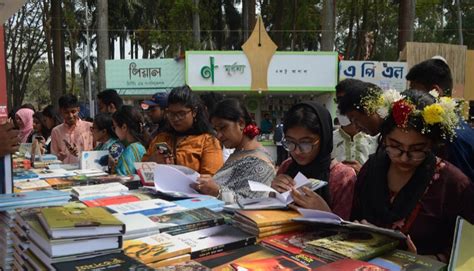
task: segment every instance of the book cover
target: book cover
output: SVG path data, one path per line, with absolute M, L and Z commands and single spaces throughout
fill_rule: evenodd
M 108 163 L 109 151 L 107 150 L 104 150 L 100 151 L 83 151 L 81 152 L 80 163 L 80 168 L 83 169 L 99 169 L 105 171 L 108 169 Z
M 236 220 L 241 219 L 241 222 L 245 223 L 248 222 L 257 227 L 262 227 L 266 226 L 286 224 L 293 223 L 292 219 L 302 216 L 298 212 L 291 210 L 237 210 L 235 213 L 236 217 L 235 218 Z
M 135 270 L 153 270 L 153 268 L 150 268 L 143 264 L 121 253 L 112 254 L 91 258 L 80 260 L 76 260 L 65 262 L 52 264 L 56 270 L 89 270 L 112 271 Z
M 352 230 L 316 240 L 308 242 L 304 251 L 322 258 L 331 261 L 347 258 L 361 260 L 367 260 L 385 253 L 396 248 L 399 244 L 399 240 L 393 239 L 384 235 L 371 232 L 356 230 Z
M 186 255 L 181 255 L 176 257 L 170 258 L 163 260 L 155 262 L 148 264 L 148 266 L 154 268 L 154 269 L 166 267 L 166 268 L 170 265 L 177 264 L 191 260 L 190 254 L 184 254 Z
M 152 221 L 158 224 L 161 232 L 167 232 L 174 235 L 190 231 L 214 226 L 219 225 L 224 223 L 224 217 L 206 208 L 198 208 L 200 209 L 187 210 L 169 214 L 149 216 Z
M 21 206 L 27 204 L 32 204 L 40 202 L 51 201 L 57 201 L 62 200 L 66 201 L 70 199 L 70 194 L 66 192 L 55 190 L 44 190 L 40 191 L 34 191 L 21 193 L 5 194 L 0 194 L 0 209 L 4 209 L 7 207 Z
M 180 240 L 166 233 L 160 233 L 147 237 L 125 241 L 123 245 L 124 252 L 126 255 L 146 264 L 155 262 L 170 258 L 176 257 L 182 255 L 191 253 L 191 247 Z
M 22 180 L 32 180 L 39 179 L 39 175 L 35 173 L 35 172 L 31 170 L 19 169 L 13 169 L 13 178 L 14 182 Z
M 155 271 L 211 271 L 211 269 L 195 261 L 191 260 L 187 261 L 186 261 L 174 264 L 171 264 L 165 267 L 159 267 L 155 268 Z
M 415 254 L 407 251 L 399 250 L 395 250 L 387 254 L 380 256 L 369 261 L 371 263 L 388 269 L 392 271 L 414 270 L 423 271 L 439 271 L 446 270 L 446 264 L 435 260 L 431 258 L 420 255 Z
M 379 271 L 390 271 L 390 270 L 373 264 L 357 260 L 349 259 L 344 259 L 325 265 L 324 265 L 313 270 L 322 271 L 330 271 L 339 270 L 356 271 L 362 270 Z
M 239 248 L 253 244 L 256 242 L 256 237 L 248 234 L 240 230 L 229 225 L 221 225 L 178 235 L 176 237 L 191 247 L 191 258 L 193 259 L 229 250 Z
M 225 202 L 219 200 L 214 197 L 208 197 L 202 196 L 204 197 L 200 197 L 182 200 L 174 201 L 174 203 L 185 208 L 190 209 L 204 208 L 213 209 L 223 208 Z
M 141 200 L 137 197 L 132 195 L 118 195 L 120 196 L 115 196 L 102 198 L 94 200 L 82 201 L 86 206 L 91 207 L 101 207 L 111 205 L 128 203 L 133 202 L 139 201 Z
M 450 259 L 448 270 L 465 271 L 470 270 L 474 270 L 474 261 L 472 240 L 474 240 L 474 225 L 471 224 L 464 219 L 458 216 L 457 218 L 453 244 Z
M 136 214 L 126 215 L 117 213 L 113 215 L 125 224 L 126 231 L 124 235 L 124 240 L 135 239 L 139 238 L 158 233 L 160 232 L 158 225 L 152 221 L 144 215 L 140 214 Z
M 62 238 L 88 236 L 94 235 L 117 234 L 124 232 L 124 224 L 102 207 L 74 208 L 68 208 L 60 206 L 62 207 L 47 207 L 40 210 L 39 218 L 41 223 L 48 232 L 49 236 L 53 238 Z
M 24 181 L 19 181 L 14 183 L 14 188 L 17 189 L 22 192 L 33 191 L 51 189 L 52 187 L 44 180 L 28 180 Z
M 105 184 L 99 184 L 87 186 L 74 186 L 72 189 L 72 194 L 78 197 L 84 197 L 99 194 L 106 194 L 122 192 L 127 192 L 128 188 L 122 184 L 118 183 L 107 183 Z
M 287 255 L 282 255 L 270 258 L 251 260 L 239 260 L 234 262 L 230 265 L 236 270 L 243 271 L 266 270 L 281 270 L 304 271 L 308 271 L 313 270 L 317 267 L 324 265 L 325 264 L 315 259 L 305 255 L 300 254 L 298 255 L 289 256 Z
M 75 183 L 70 180 L 69 180 L 62 178 L 50 178 L 45 180 L 49 185 L 55 189 L 59 189 L 57 190 L 71 188 L 74 184 Z
M 131 214 L 142 214 L 148 216 L 164 214 L 184 209 L 182 207 L 178 207 L 175 203 L 160 199 L 151 199 L 153 200 L 148 200 L 132 202 L 123 204 L 119 204 L 111 205 L 107 206 L 107 209 L 115 213 L 119 213 L 128 215 Z

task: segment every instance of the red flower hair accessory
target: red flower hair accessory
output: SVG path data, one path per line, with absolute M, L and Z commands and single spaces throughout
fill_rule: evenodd
M 412 104 L 407 101 L 402 99 L 395 102 L 392 107 L 392 115 L 397 126 L 401 127 L 405 127 L 408 121 L 408 118 L 411 112 L 413 112 L 415 108 L 414 108 L 413 104 Z
M 260 129 L 254 124 L 248 124 L 243 130 L 243 134 L 247 136 L 252 139 L 260 134 Z

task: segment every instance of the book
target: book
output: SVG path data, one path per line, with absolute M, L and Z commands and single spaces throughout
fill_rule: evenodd
M 19 181 L 14 183 L 14 188 L 17 189 L 22 192 L 32 191 L 43 190 L 51 189 L 52 187 L 44 180 L 27 180 L 25 181 Z
M 369 261 L 368 262 L 385 268 L 392 271 L 412 270 L 427 271 L 439 271 L 446 270 L 447 265 L 446 264 L 425 256 L 415 254 L 407 251 L 399 250 L 395 250 L 387 254 L 380 256 Z
M 99 169 L 103 171 L 107 171 L 108 167 L 109 150 L 103 150 L 101 151 L 83 151 L 81 152 L 80 163 L 80 169 Z
M 121 253 L 115 253 L 111 254 L 85 259 L 70 261 L 59 263 L 52 264 L 56 270 L 87 270 L 108 271 L 137 270 L 144 271 L 149 270 L 153 270 L 153 268 L 150 268 L 143 264 Z
M 149 216 L 149 218 L 159 226 L 161 232 L 167 232 L 172 235 L 181 234 L 183 233 L 200 229 L 212 227 L 217 225 L 224 224 L 225 221 L 223 216 L 216 213 L 206 208 L 200 208 L 198 209 L 186 210 L 174 213 L 168 214 Z
M 219 200 L 214 197 L 204 196 L 200 197 L 199 197 L 188 199 L 174 201 L 174 203 L 185 208 L 189 209 L 206 208 L 210 209 L 214 211 L 221 211 L 225 203 L 225 202 Z
M 293 202 L 293 199 L 291 195 L 291 191 L 280 193 L 269 186 L 265 184 L 257 182 L 252 181 L 248 181 L 249 185 L 251 191 L 260 192 L 269 192 L 273 193 L 274 197 L 269 197 L 253 199 L 248 198 L 244 199 L 239 199 L 237 202 L 239 206 L 243 209 L 255 210 L 262 209 L 283 209 Z M 309 179 L 300 172 L 294 177 L 295 183 L 295 189 L 300 189 L 303 187 L 309 187 L 313 190 L 316 190 L 328 184 L 324 181 L 313 179 Z
M 257 238 L 229 225 L 220 225 L 214 227 L 203 229 L 182 234 L 175 236 L 180 240 L 191 247 L 191 259 L 194 259 L 209 255 L 250 245 L 255 244 Z
M 122 204 L 127 203 L 140 201 L 141 200 L 137 197 L 132 195 L 118 195 L 120 196 L 115 196 L 102 198 L 94 200 L 90 200 L 82 201 L 86 206 L 91 207 L 99 207 L 118 204 Z
M 125 224 L 125 233 L 123 237 L 125 241 L 126 240 L 135 239 L 155 234 L 160 232 L 159 226 L 146 216 L 142 214 L 133 214 L 127 215 L 116 213 L 114 216 Z
M 99 195 L 128 192 L 129 188 L 123 185 L 124 184 L 116 183 L 107 183 L 105 184 L 99 184 L 87 186 L 74 186 L 72 189 L 71 194 L 75 196 L 80 199 L 86 197 L 94 196 L 95 195 Z
M 45 180 L 52 188 L 58 190 L 71 188 L 74 184 L 75 183 L 70 180 L 69 180 L 62 178 L 50 178 Z
M 372 232 L 359 230 L 351 230 L 351 231 L 339 233 L 331 236 L 307 242 L 304 252 L 314 255 L 316 255 L 322 259 L 331 262 L 347 258 L 361 260 L 367 260 L 376 257 L 396 248 L 399 244 L 399 240 L 380 234 Z
M 49 236 L 54 239 L 103 235 L 112 234 L 123 234 L 125 230 L 124 224 L 119 220 L 103 208 L 101 207 L 77 208 L 55 207 L 48 207 L 40 210 L 39 219 L 41 223 L 48 233 Z
M 123 245 L 124 253 L 128 256 L 141 262 L 147 264 L 183 255 L 191 253 L 191 247 L 177 238 L 166 233 L 160 233 L 147 237 L 125 241 Z
M 195 261 L 191 260 L 187 261 L 184 261 L 179 263 L 171 264 L 170 264 L 165 267 L 155 267 L 155 271 L 211 271 L 211 269 Z
M 5 210 L 9 208 L 14 208 L 25 205 L 51 201 L 60 201 L 67 202 L 70 198 L 70 194 L 66 192 L 55 190 L 45 190 L 41 191 L 36 191 L 19 193 L 7 194 L 0 194 L 0 209 Z
M 23 180 L 37 180 L 39 179 L 39 175 L 35 173 L 35 172 L 31 170 L 21 169 L 13 169 L 13 181 L 15 182 Z
M 391 270 L 373 264 L 357 260 L 349 259 L 344 259 L 313 269 L 316 271 L 331 271 L 338 270 L 355 271 L 364 270 L 385 271 L 389 271 Z
M 474 270 L 474 256 L 472 246 L 472 240 L 474 240 L 474 226 L 464 219 L 458 216 L 456 221 L 456 225 L 453 240 L 453 244 L 449 263 L 448 270 L 458 270 L 462 271 L 467 270 Z
M 310 223 L 328 225 L 333 225 L 355 229 L 370 231 L 386 235 L 395 238 L 402 240 L 406 240 L 406 236 L 401 232 L 397 230 L 388 229 L 371 225 L 352 222 L 344 220 L 335 214 L 334 213 L 317 210 L 309 209 L 298 208 L 298 212 L 300 212 L 303 216 L 293 219 L 293 221 Z
M 248 223 L 255 227 L 262 227 L 274 225 L 294 224 L 293 219 L 301 216 L 298 212 L 291 210 L 237 210 L 235 213 L 234 219 L 243 223 Z
M 155 166 L 158 164 L 154 162 L 135 162 L 134 165 L 138 174 L 140 178 L 140 180 L 143 186 L 149 186 L 154 187 L 154 175 L 153 171 Z
M 233 224 L 234 226 L 239 228 L 246 232 L 254 235 L 258 237 L 258 238 L 262 238 L 273 235 L 286 232 L 294 231 L 303 228 L 304 225 L 296 224 L 289 224 L 270 226 L 256 228 L 251 225 L 248 225 L 235 220 L 234 219 Z
M 230 265 L 236 270 L 242 271 L 261 270 L 285 270 L 302 271 L 313 270 L 318 267 L 326 264 L 315 259 L 302 254 L 290 256 L 286 255 L 282 255 L 270 258 L 249 260 L 238 260 Z
M 325 229 L 320 229 L 308 231 L 294 231 L 292 232 L 274 235 L 266 238 L 261 241 L 261 245 L 277 250 L 283 253 L 291 255 L 303 253 L 304 248 L 306 247 L 306 243 L 315 240 L 335 235 L 342 231 L 337 229 L 331 228 L 327 228 Z
M 128 203 L 120 204 L 116 204 L 107 206 L 107 209 L 114 213 L 119 213 L 127 215 L 134 214 L 142 214 L 148 216 L 158 215 L 170 213 L 183 210 L 185 209 L 176 205 L 175 203 L 160 199 L 153 199 L 151 200 L 137 201 Z
M 154 268 L 155 270 L 158 268 L 162 268 L 166 267 L 166 268 L 170 265 L 177 264 L 191 260 L 191 258 L 189 254 L 184 254 L 186 255 L 182 255 L 155 262 L 148 264 L 148 266 Z
M 200 194 L 189 186 L 194 183 L 195 183 L 200 175 L 199 173 L 187 167 L 176 165 L 170 165 L 158 164 L 153 167 L 154 184 L 155 190 L 165 193 L 169 192 L 173 193 L 177 192 L 186 195 L 195 196 Z

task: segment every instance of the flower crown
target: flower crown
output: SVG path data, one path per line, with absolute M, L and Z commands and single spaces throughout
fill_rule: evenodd
M 361 100 L 361 105 L 368 114 L 377 114 L 383 119 L 387 119 L 390 113 L 398 127 L 406 129 L 411 117 L 421 118 L 423 122 L 422 134 L 427 134 L 431 132 L 432 128 L 437 126 L 441 132 L 440 136 L 444 139 L 452 141 L 456 135 L 455 131 L 462 117 L 466 115 L 467 105 L 465 101 L 460 99 L 455 99 L 448 97 L 440 97 L 437 91 L 433 90 L 428 93 L 436 99 L 436 102 L 421 109 L 416 109 L 416 107 L 412 102 L 397 91 L 392 89 L 382 92 L 376 89 L 369 89 L 368 93 Z

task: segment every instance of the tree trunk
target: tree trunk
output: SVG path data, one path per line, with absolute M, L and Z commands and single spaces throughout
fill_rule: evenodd
M 248 7 L 247 5 L 248 11 L 248 32 L 250 36 L 250 32 L 253 31 L 254 28 L 256 23 L 256 0 L 248 0 Z
M 193 11 L 192 16 L 193 26 L 193 37 L 194 49 L 199 50 L 201 46 L 201 36 L 200 23 L 199 4 L 199 0 L 193 0 Z
M 356 59 L 360 61 L 363 57 L 363 53 L 365 41 L 365 34 L 367 33 L 367 29 L 368 13 L 369 5 L 368 0 L 364 0 L 363 2 L 362 13 L 362 24 L 360 28 L 359 27 L 357 28 L 358 32 L 357 43 L 357 50 Z
M 49 3 L 49 1 L 44 1 L 43 4 L 43 25 L 45 33 L 45 39 L 47 56 L 49 72 L 48 84 L 50 92 L 50 97 L 58 97 L 56 92 L 54 90 L 53 77 L 54 79 L 54 72 L 53 51 L 52 47 L 51 22 L 52 19 L 51 14 L 52 16 L 51 11 Z
M 283 38 L 284 34 L 282 30 L 283 26 L 282 19 L 283 21 L 283 16 L 284 6 L 287 2 L 283 0 L 276 0 L 277 2 L 276 6 L 278 6 L 278 7 L 275 12 L 274 25 L 275 34 L 274 35 L 275 39 L 274 40 L 276 43 L 279 49 L 282 50 L 284 49 L 284 42 Z
M 400 0 L 398 21 L 399 25 L 398 30 L 398 50 L 399 54 L 405 47 L 407 41 L 413 41 L 414 20 L 415 18 L 415 0 Z
M 60 97 L 61 95 L 65 93 L 65 72 L 64 65 L 65 67 L 64 50 L 64 37 L 62 31 L 62 15 L 61 0 L 51 0 L 52 35 L 53 39 L 52 46 L 53 44 L 53 71 L 53 88 L 51 92 L 51 97 L 52 99 Z M 58 106 L 57 102 L 54 102 L 55 107 L 59 107 Z
M 97 36 L 98 65 L 98 86 L 97 90 L 102 91 L 106 88 L 105 75 L 105 61 L 109 56 L 109 49 L 108 26 L 108 0 L 97 0 L 97 23 L 98 27 Z M 93 93 L 92 98 L 96 97 L 96 93 Z
M 124 29 L 119 36 L 120 50 L 120 59 L 125 59 L 125 43 L 127 38 L 127 34 L 126 27 L 124 27 Z
M 248 7 L 249 3 L 249 0 L 242 0 L 242 34 L 243 32 L 242 39 L 242 44 L 246 42 L 249 36 L 249 31 L 248 33 L 249 25 L 249 16 L 248 11 L 249 11 Z
M 324 0 L 323 5 L 322 27 L 321 48 L 322 51 L 334 51 L 335 33 L 335 0 Z
M 296 34 L 296 30 L 297 12 L 297 0 L 293 0 L 293 19 L 292 21 L 293 29 L 291 41 L 291 50 L 294 51 L 295 49 Z
M 348 37 L 346 43 L 345 54 L 344 58 L 348 60 L 349 59 L 350 59 L 352 47 L 353 35 L 354 20 L 356 7 L 357 7 L 357 0 L 352 0 L 351 3 L 351 8 L 349 22 L 349 27 L 348 25 L 349 30 Z

